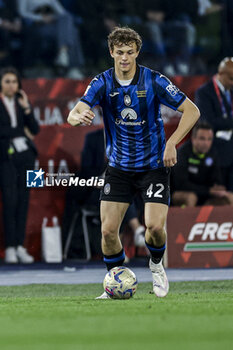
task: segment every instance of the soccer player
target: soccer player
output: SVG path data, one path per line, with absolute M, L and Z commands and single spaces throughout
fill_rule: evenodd
M 154 293 L 159 297 L 165 297 L 169 290 L 169 283 L 161 261 L 166 247 L 166 237 L 165 224 L 168 212 L 169 198 L 169 180 L 170 168 L 177 163 L 176 146 L 189 131 L 199 118 L 199 110 L 186 96 L 163 75 L 137 64 L 136 59 L 139 54 L 142 43 L 141 38 L 138 33 L 127 27 L 117 27 L 108 35 L 108 42 L 110 54 L 114 61 L 114 67 L 96 76 L 90 83 L 81 99 L 69 114 L 68 121 L 72 126 L 85 125 L 91 125 L 95 114 L 90 109 L 99 104 L 103 110 L 106 139 L 106 151 L 108 159 L 108 167 L 105 174 L 105 182 L 101 196 L 102 250 L 105 262 L 108 270 L 112 268 L 123 264 L 125 255 L 119 237 L 119 227 L 126 211 L 133 198 L 135 192 L 140 191 L 145 203 L 145 222 L 146 228 L 145 241 L 151 256 L 149 264 L 152 274 Z M 183 113 L 178 127 L 166 143 L 164 129 L 160 111 L 160 103 L 162 103 Z M 109 298 L 105 292 L 98 298 L 103 299 Z

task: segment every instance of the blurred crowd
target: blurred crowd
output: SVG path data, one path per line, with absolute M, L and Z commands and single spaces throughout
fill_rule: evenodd
M 109 67 L 111 63 L 106 40 L 108 33 L 117 25 L 127 25 L 137 30 L 143 38 L 143 45 L 139 62 L 170 76 L 176 75 L 209 74 L 213 73 L 217 63 L 222 56 L 233 56 L 233 2 L 229 0 L 178 0 L 110 0 L 106 2 L 99 0 L 93 0 L 88 4 L 84 2 L 72 0 L 0 0 L 0 66 L 13 65 L 26 77 L 44 76 L 49 78 L 59 76 L 80 79 L 85 76 L 94 74 Z

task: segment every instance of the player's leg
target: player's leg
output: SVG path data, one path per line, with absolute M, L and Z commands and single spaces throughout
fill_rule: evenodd
M 122 221 L 130 203 L 123 203 L 107 201 L 101 201 L 101 221 L 102 227 L 101 225 L 102 237 L 102 250 L 104 257 L 104 261 L 108 270 L 116 266 L 120 266 L 123 264 L 125 255 L 120 239 L 119 234 L 119 229 L 121 225 Z
M 152 273 L 153 285 L 153 291 L 158 297 L 162 297 L 166 296 L 169 290 L 169 285 L 167 277 L 164 269 L 162 264 L 162 260 L 166 247 L 166 233 L 165 226 L 168 210 L 168 206 L 164 204 L 158 203 L 145 203 L 145 218 L 146 232 L 145 237 L 146 245 L 149 251 L 151 256 L 149 265 Z
M 153 246 L 157 246 L 159 247 L 163 246 L 166 242 L 166 233 L 165 226 L 168 210 L 168 206 L 164 204 L 158 203 L 145 203 L 145 222 L 146 228 L 145 239 L 147 243 Z
M 115 168 L 108 166 L 105 175 L 105 183 L 101 193 L 101 211 L 102 249 L 105 262 L 108 270 L 114 267 L 123 265 L 125 255 L 119 236 L 119 230 L 123 219 L 127 209 L 132 200 L 133 195 L 131 188 L 132 187 L 130 174 Z M 107 299 L 107 294 L 105 291 L 98 299 Z
M 129 205 L 128 203 L 123 203 L 107 201 L 102 200 L 101 203 L 100 214 L 101 212 L 101 220 L 102 242 L 102 250 L 105 264 L 108 270 L 118 266 L 122 266 L 125 258 L 125 254 L 120 240 L 119 234 L 119 230 L 126 211 Z M 105 292 L 95 299 L 108 299 L 110 298 L 106 292 Z
M 140 180 L 143 198 L 145 203 L 145 220 L 146 230 L 145 239 L 146 245 L 150 252 L 151 257 L 149 265 L 152 273 L 153 287 L 154 292 L 157 296 L 162 297 L 168 294 L 169 286 L 165 271 L 162 264 L 162 258 L 164 254 L 166 246 L 166 234 L 165 225 L 168 211 L 168 207 L 170 200 L 170 168 L 161 168 L 146 172 Z

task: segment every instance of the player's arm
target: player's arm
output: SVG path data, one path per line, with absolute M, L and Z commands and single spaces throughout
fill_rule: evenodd
M 76 105 L 70 112 L 67 119 L 68 123 L 72 125 L 73 126 L 78 126 L 82 124 L 87 125 L 91 125 L 94 117 L 95 117 L 95 115 L 91 109 L 89 105 L 81 101 L 79 101 Z
M 190 99 L 186 98 L 184 102 L 179 106 L 178 111 L 182 112 L 182 116 L 178 126 L 174 133 L 173 133 L 169 139 L 166 144 L 166 149 L 165 147 L 163 162 L 164 160 L 164 166 L 169 167 L 173 166 L 177 163 L 177 159 L 176 146 L 187 134 L 191 129 L 197 121 L 199 119 L 200 115 L 199 109 L 197 107 Z

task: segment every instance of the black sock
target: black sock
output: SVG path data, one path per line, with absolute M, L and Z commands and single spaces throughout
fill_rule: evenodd
M 108 271 L 113 268 L 118 266 L 122 266 L 124 262 L 125 258 L 125 253 L 123 249 L 118 253 L 113 255 L 104 255 L 104 259 L 103 259 L 106 265 Z
M 150 252 L 151 256 L 151 260 L 156 264 L 158 264 L 161 260 L 164 254 L 166 248 L 166 244 L 165 244 L 162 246 L 154 246 L 145 242 L 146 244 L 146 246 Z

